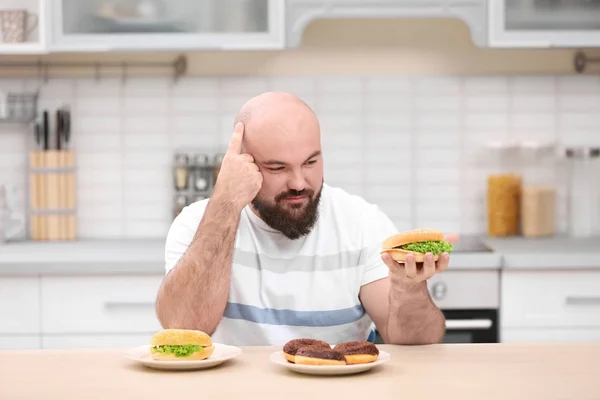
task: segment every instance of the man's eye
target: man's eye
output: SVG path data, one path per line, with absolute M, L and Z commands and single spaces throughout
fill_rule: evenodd
M 312 161 L 308 161 L 309 166 L 311 164 L 313 164 L 317 162 L 317 160 L 316 160 L 310 160 Z
M 274 168 L 267 168 L 271 171 L 279 171 L 283 169 L 285 167 L 278 167 Z

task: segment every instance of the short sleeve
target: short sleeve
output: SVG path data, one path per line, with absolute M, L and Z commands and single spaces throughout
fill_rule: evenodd
M 371 212 L 367 213 L 368 217 L 364 223 L 363 250 L 363 259 L 364 267 L 361 286 L 383 278 L 387 277 L 389 273 L 389 269 L 382 259 L 380 254 L 382 242 L 388 237 L 398 233 L 397 227 L 383 211 L 378 207 L 373 205 Z
M 167 275 L 174 267 L 187 250 L 196 233 L 199 224 L 203 216 L 207 201 L 202 201 L 191 205 L 184 208 L 174 220 L 171 225 L 167 235 L 165 246 L 165 267 Z

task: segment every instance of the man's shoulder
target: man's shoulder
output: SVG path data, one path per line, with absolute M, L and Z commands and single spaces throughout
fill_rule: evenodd
M 370 202 L 360 195 L 353 194 L 340 187 L 332 186 L 324 184 L 323 188 L 326 194 L 329 204 L 337 209 L 341 209 L 347 212 L 355 212 L 360 215 L 365 212 L 371 212 L 377 210 L 378 206 L 375 204 Z

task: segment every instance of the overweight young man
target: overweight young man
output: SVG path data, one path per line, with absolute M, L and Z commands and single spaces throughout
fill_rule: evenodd
M 396 227 L 381 210 L 359 197 L 324 183 L 320 127 L 317 118 L 304 102 L 291 94 L 268 92 L 251 99 L 242 108 L 236 118 L 234 131 L 210 199 L 194 203 L 183 210 L 173 221 L 166 242 L 166 275 L 158 293 L 156 308 L 158 318 L 164 328 L 198 329 L 212 335 L 213 341 L 232 345 L 281 345 L 294 338 L 317 338 L 333 344 L 353 340 L 369 340 L 376 328 L 385 342 L 393 344 L 429 344 L 441 341 L 445 332 L 445 318 L 429 296 L 425 280 L 448 267 L 449 255 L 444 252 L 436 263 L 428 253 L 420 269 L 410 254 L 403 265 L 380 253 L 382 241 L 397 232 Z

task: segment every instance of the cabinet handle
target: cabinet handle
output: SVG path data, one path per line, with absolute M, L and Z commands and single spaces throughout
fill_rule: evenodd
M 586 304 L 589 305 L 593 305 L 595 304 L 600 305 L 600 296 L 567 296 L 566 298 L 566 302 L 567 304 L 578 305 L 582 305 Z
M 106 309 L 129 308 L 144 308 L 153 307 L 156 305 L 152 302 L 105 302 L 105 305 L 104 303 Z
M 492 323 L 491 319 L 466 319 L 462 320 L 454 319 L 446 320 L 446 330 L 482 329 L 490 329 L 493 323 Z

